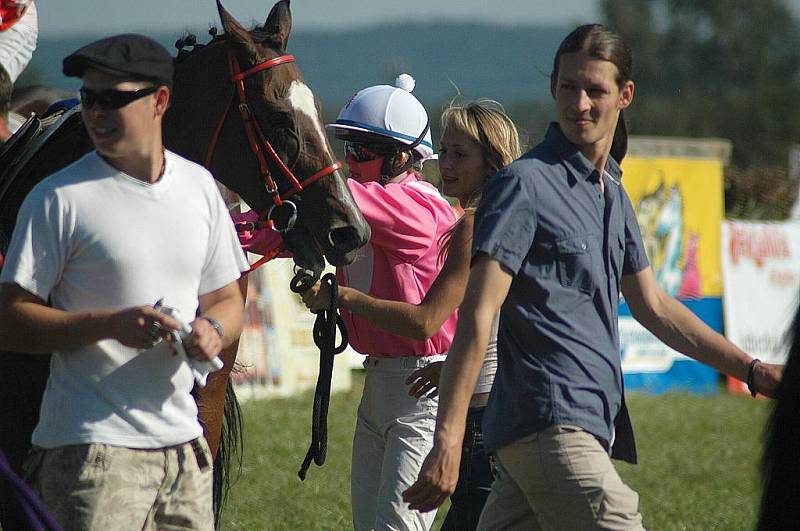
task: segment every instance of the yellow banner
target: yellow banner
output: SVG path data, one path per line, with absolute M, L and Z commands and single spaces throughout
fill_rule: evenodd
M 651 264 L 661 287 L 669 294 L 684 300 L 700 299 L 706 297 L 722 297 L 720 227 L 724 212 L 722 161 L 667 158 L 626 158 L 623 164 L 624 174 L 623 183 L 634 207 Z

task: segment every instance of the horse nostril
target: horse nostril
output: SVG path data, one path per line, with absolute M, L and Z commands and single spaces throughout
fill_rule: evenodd
M 329 232 L 328 238 L 332 248 L 341 253 L 347 253 L 360 247 L 363 243 L 357 229 L 351 226 L 342 227 L 333 229 Z

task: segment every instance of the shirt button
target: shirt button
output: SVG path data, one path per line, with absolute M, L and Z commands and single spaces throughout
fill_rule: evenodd
M 584 250 L 586 250 L 587 246 L 585 243 L 582 243 L 581 245 L 581 249 Z

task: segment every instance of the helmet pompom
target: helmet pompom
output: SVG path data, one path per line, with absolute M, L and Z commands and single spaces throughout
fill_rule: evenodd
M 414 90 L 415 86 L 415 81 L 413 77 L 406 73 L 398 75 L 395 81 L 395 86 L 406 91 L 410 93 Z

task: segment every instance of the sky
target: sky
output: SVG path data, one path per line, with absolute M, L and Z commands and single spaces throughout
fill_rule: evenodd
M 294 0 L 291 4 L 294 30 L 340 30 L 402 20 L 424 23 L 430 20 L 481 21 L 503 25 L 560 24 L 582 23 L 597 20 L 599 13 L 596 0 L 490 0 Z M 210 22 L 218 22 L 215 0 L 139 0 L 135 1 L 101 0 L 36 0 L 39 13 L 40 34 L 54 36 L 85 34 L 106 34 L 129 31 L 152 32 L 189 29 L 204 32 Z M 263 22 L 273 4 L 273 0 L 225 0 L 223 6 L 243 23 Z

